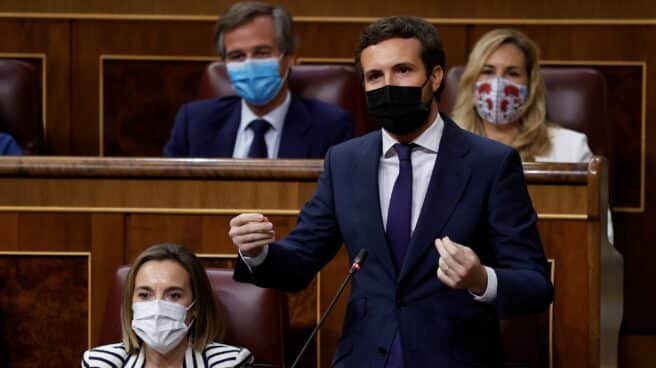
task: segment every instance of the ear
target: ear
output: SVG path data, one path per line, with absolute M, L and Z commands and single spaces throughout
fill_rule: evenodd
M 289 66 L 296 65 L 298 64 L 298 59 L 296 54 L 294 53 L 292 53 L 287 55 L 284 57 L 288 59 L 287 60 Z
M 436 65 L 431 72 L 429 78 L 430 76 L 431 87 L 433 92 L 436 92 L 441 85 L 442 85 L 444 76 L 444 72 L 441 66 L 437 65 Z

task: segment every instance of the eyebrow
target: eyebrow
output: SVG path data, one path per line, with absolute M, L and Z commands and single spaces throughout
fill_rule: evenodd
M 165 292 L 176 291 L 184 291 L 184 288 L 180 286 L 173 286 L 169 287 L 164 290 Z M 136 285 L 135 290 L 139 290 L 142 289 L 147 291 L 151 291 L 154 290 L 150 287 L 148 286 L 137 286 Z
M 503 69 L 521 69 L 521 67 L 519 66 L 513 65 L 509 65 L 511 66 L 507 66 Z M 496 68 L 496 66 L 492 64 L 485 64 L 484 63 L 483 68 Z

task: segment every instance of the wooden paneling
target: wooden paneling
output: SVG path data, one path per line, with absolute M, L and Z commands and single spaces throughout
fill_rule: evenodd
M 6 233 L 8 250 L 90 250 L 92 266 L 91 275 L 91 336 L 97 335 L 104 308 L 105 290 L 118 264 L 129 262 L 146 247 L 161 242 L 181 242 L 202 256 L 206 264 L 230 265 L 235 253 L 234 248 L 227 236 L 229 220 L 234 213 L 222 212 L 221 203 L 248 203 L 253 211 L 262 211 L 272 219 L 281 238 L 293 227 L 296 221 L 295 211 L 310 197 L 312 190 L 297 191 L 288 188 L 314 187 L 321 161 L 204 160 L 200 162 L 191 160 L 46 158 L 0 158 L 0 192 L 9 193 L 20 202 L 0 208 L 0 229 Z M 607 301 L 598 276 L 607 270 L 600 260 L 599 247 L 608 247 L 600 224 L 606 212 L 604 192 L 600 181 L 605 171 L 596 159 L 589 168 L 584 164 L 529 164 L 525 165 L 530 191 L 539 214 L 546 210 L 554 212 L 538 221 L 547 256 L 554 260 L 556 294 L 552 320 L 546 322 L 542 316 L 533 321 L 543 332 L 552 328 L 553 335 L 530 335 L 522 341 L 532 341 L 522 357 L 512 356 L 511 361 L 530 361 L 545 354 L 545 341 L 552 342 L 554 367 L 584 366 L 595 367 L 600 365 L 599 342 L 618 332 L 619 323 L 605 330 L 599 312 L 599 300 Z M 291 328 L 288 343 L 290 357 L 294 356 L 324 310 L 341 281 L 348 264 L 343 250 L 304 291 L 289 297 L 288 308 Z M 304 360 L 304 366 L 328 366 L 340 335 L 346 300 L 343 296 Z M 120 207 L 107 214 L 107 209 L 96 207 L 78 208 L 78 196 L 85 198 L 87 192 L 95 192 L 98 200 L 113 196 L 118 204 L 132 203 L 136 207 Z M 208 198 L 213 190 L 190 192 L 186 182 L 204 182 L 225 190 L 215 197 L 231 198 L 216 202 Z M 189 214 L 175 207 L 181 197 L 188 202 L 188 210 L 207 209 L 207 200 L 217 205 L 214 212 Z M 15 197 L 19 187 L 34 187 L 24 198 Z M 59 180 L 60 195 L 51 192 L 49 180 Z M 564 203 L 576 203 L 574 207 L 552 206 L 557 197 Z M 133 203 L 136 191 L 151 199 Z M 52 197 L 66 197 L 71 204 L 55 201 L 52 207 Z M 42 196 L 36 195 L 26 207 L 24 199 L 36 193 L 50 193 Z M 149 182 L 149 186 L 133 187 L 133 181 Z M 106 187 L 106 181 L 115 181 L 114 186 Z M 584 205 L 578 197 L 586 197 Z
M 200 78 L 210 58 L 198 61 L 170 58 L 155 60 L 130 60 L 117 56 L 111 59 L 102 59 L 102 101 L 101 122 L 103 138 L 101 142 L 104 156 L 161 156 L 164 144 L 168 141 L 177 109 L 183 104 L 197 98 Z
M 3 349 L 6 355 L 2 359 L 4 365 L 14 367 L 70 367 L 79 365 L 81 354 L 88 346 L 88 296 L 89 292 L 88 277 L 88 256 L 78 255 L 8 255 L 0 253 L 0 295 L 0 323 Z
M 72 95 L 72 100 L 78 102 L 72 113 L 71 122 L 77 128 L 70 137 L 75 146 L 70 153 L 78 155 L 99 155 L 99 112 L 100 66 L 102 55 L 128 55 L 132 57 L 157 55 L 169 57 L 187 55 L 213 57 L 212 36 L 212 22 L 174 22 L 120 21 L 116 22 L 98 21 L 78 21 L 73 24 L 72 37 L 73 47 L 73 83 L 76 87 Z M 157 81 L 166 76 L 156 73 L 145 76 Z M 147 95 L 146 99 L 140 99 L 137 103 L 147 104 Z M 121 96 L 126 99 L 130 96 Z M 173 110 L 178 106 L 172 106 Z
M 92 268 L 91 272 L 92 284 L 91 296 L 92 308 L 91 315 L 92 337 L 91 335 L 92 343 L 98 337 L 103 320 L 105 304 L 107 299 L 110 285 L 116 270 L 119 266 L 126 263 L 124 242 L 125 244 L 125 233 L 124 216 L 117 214 L 108 214 L 96 213 L 90 216 L 90 222 L 91 241 L 90 250 L 92 255 Z
M 656 349 L 656 338 L 652 335 L 625 335 L 620 346 L 622 354 L 620 356 L 620 367 L 643 368 L 653 368 L 653 361 L 647 358 L 653 356 Z
M 633 0 L 626 2 L 611 0 L 595 1 L 591 0 L 583 1 L 566 0 L 557 4 L 550 1 L 542 0 L 529 2 L 520 0 L 497 0 L 493 4 L 488 1 L 476 0 L 453 2 L 442 0 L 409 0 L 401 2 L 376 2 L 372 0 L 357 2 L 346 0 L 320 1 L 311 2 L 300 0 L 285 0 L 277 2 L 286 6 L 297 16 L 339 16 L 378 17 L 393 14 L 412 14 L 426 17 L 449 18 L 597 18 L 656 18 L 656 11 L 649 0 Z M 183 2 L 172 0 L 164 0 L 133 1 L 125 0 L 109 2 L 101 0 L 72 0 L 64 2 L 45 0 L 34 0 L 27 2 L 19 0 L 4 0 L 0 6 L 0 12 L 39 12 L 92 14 L 97 13 L 124 14 L 166 14 L 170 15 L 189 14 L 199 14 L 212 16 L 227 9 L 235 0 L 222 1 L 218 3 L 214 0 L 191 0 Z

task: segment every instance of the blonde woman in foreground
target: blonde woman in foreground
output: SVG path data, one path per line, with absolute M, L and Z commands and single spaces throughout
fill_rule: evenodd
M 130 269 L 124 286 L 121 314 L 122 342 L 94 348 L 85 352 L 82 361 L 82 367 L 109 368 L 131 367 L 146 368 L 192 367 L 197 368 L 222 368 L 251 367 L 253 358 L 249 350 L 214 342 L 222 336 L 223 326 L 218 316 L 211 285 L 203 267 L 192 252 L 180 245 L 163 244 L 150 247 L 139 255 Z

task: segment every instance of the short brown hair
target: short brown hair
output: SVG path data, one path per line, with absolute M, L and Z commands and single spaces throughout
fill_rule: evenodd
M 361 54 L 364 49 L 368 47 L 393 38 L 402 38 L 406 39 L 413 38 L 417 39 L 421 45 L 421 57 L 428 77 L 436 65 L 445 70 L 446 55 L 436 29 L 433 25 L 418 17 L 410 16 L 394 16 L 380 19 L 366 27 L 360 35 L 358 44 L 356 48 L 355 64 L 361 79 L 363 76 L 363 72 L 361 62 Z M 443 88 L 444 83 L 442 83 L 434 95 L 438 101 Z
M 218 19 L 215 29 L 214 39 L 217 53 L 221 58 L 225 58 L 225 54 L 224 33 L 233 30 L 251 21 L 258 16 L 270 16 L 273 20 L 275 31 L 275 38 L 279 51 L 286 55 L 294 52 L 297 46 L 297 41 L 293 31 L 293 23 L 291 13 L 285 8 L 279 5 L 275 6 L 260 2 L 239 2 L 230 7 L 226 13 Z
M 141 341 L 132 329 L 131 323 L 133 318 L 132 305 L 132 298 L 134 291 L 136 275 L 143 264 L 150 261 L 172 260 L 181 265 L 188 273 L 193 297 L 195 301 L 193 308 L 197 311 L 194 322 L 190 328 L 190 332 L 193 336 L 192 343 L 193 350 L 200 351 L 210 343 L 223 337 L 224 325 L 218 314 L 213 291 L 205 270 L 195 255 L 184 246 L 173 244 L 161 244 L 152 246 L 144 251 L 137 257 L 129 271 L 123 290 L 123 298 L 121 306 L 121 317 L 122 339 L 128 353 L 133 354 L 138 350 Z

